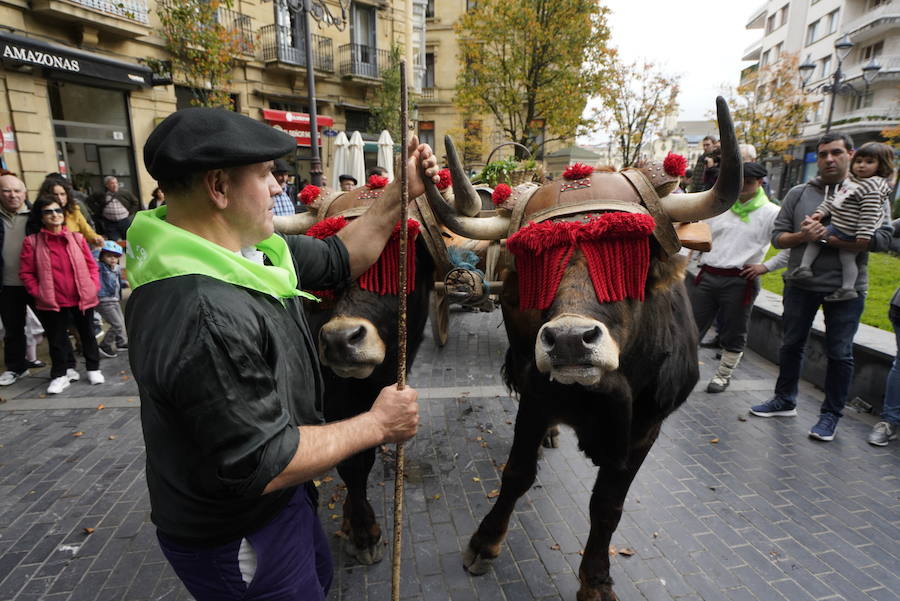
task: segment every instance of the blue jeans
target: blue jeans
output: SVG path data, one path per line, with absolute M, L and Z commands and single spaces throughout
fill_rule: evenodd
M 780 370 L 775 389 L 775 397 L 795 406 L 805 347 L 817 309 L 822 306 L 825 319 L 825 350 L 827 358 L 827 367 L 824 390 L 826 395 L 819 412 L 835 414 L 840 417 L 848 395 L 854 372 L 853 339 L 858 327 L 865 301 L 864 295 L 845 301 L 822 303 L 828 292 L 813 292 L 789 285 L 784 288 L 783 305 L 783 337 L 779 355 Z
M 884 421 L 887 421 L 895 425 L 900 425 L 900 308 L 891 306 L 889 314 L 895 333 L 898 350 L 886 381 L 884 404 L 881 416 Z

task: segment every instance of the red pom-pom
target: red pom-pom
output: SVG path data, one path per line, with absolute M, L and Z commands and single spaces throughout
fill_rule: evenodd
M 377 175 L 371 175 L 368 180 L 367 186 L 371 189 L 384 188 L 388 183 L 388 178 L 383 176 Z
M 512 192 L 510 186 L 504 183 L 499 183 L 494 189 L 492 196 L 492 200 L 495 206 L 499 206 L 501 204 L 507 199 L 509 198 Z
M 348 224 L 347 220 L 342 216 L 331 217 L 317 223 L 312 226 L 307 230 L 306 235 L 320 239 L 326 238 L 335 234 Z
M 300 193 L 299 196 L 300 201 L 305 205 L 310 205 L 318 198 L 320 194 L 320 190 L 317 186 L 311 185 L 306 185 Z
M 593 167 L 580 163 L 576 163 L 570 166 L 563 172 L 563 178 L 567 180 L 578 180 L 586 177 L 593 173 Z
M 438 173 L 440 180 L 436 185 L 438 189 L 442 190 L 446 189 L 452 185 L 452 181 L 449 169 L 445 168 L 446 169 L 441 169 Z
M 666 174 L 673 177 L 680 177 L 685 175 L 687 166 L 687 160 L 684 156 L 669 152 L 663 162 L 663 167 Z

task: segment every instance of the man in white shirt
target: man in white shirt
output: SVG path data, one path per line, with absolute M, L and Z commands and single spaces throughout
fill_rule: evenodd
M 744 163 L 743 186 L 738 199 L 729 211 L 707 220 L 712 232 L 712 250 L 699 256 L 699 273 L 687 286 L 701 340 L 720 311 L 722 315 L 722 327 L 718 336 L 723 352 L 717 371 L 708 385 L 707 392 L 714 393 L 722 392 L 728 387 L 733 372 L 741 359 L 746 342 L 752 308 L 760 287 L 758 276 L 777 267 L 762 262 L 769 247 L 772 228 L 780 208 L 770 202 L 761 185 L 768 172 L 757 162 Z M 769 262 L 777 261 L 774 256 Z

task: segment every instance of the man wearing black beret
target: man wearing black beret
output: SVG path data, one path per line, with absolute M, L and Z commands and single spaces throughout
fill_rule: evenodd
M 341 191 L 348 191 L 352 190 L 356 187 L 358 183 L 355 177 L 351 175 L 343 174 L 338 176 Z
M 779 208 L 769 201 L 761 184 L 767 173 L 763 166 L 754 162 L 745 162 L 743 166 L 743 185 L 738 199 L 729 211 L 707 220 L 712 233 L 712 251 L 700 255 L 698 275 L 687 286 L 701 340 L 719 313 L 721 317 L 718 336 L 722 351 L 720 363 L 707 388 L 708 393 L 721 393 L 729 386 L 731 377 L 741 358 L 746 343 L 752 307 L 760 288 L 759 275 L 783 265 L 777 256 L 763 263 L 768 248 L 772 227 Z
M 330 239 L 273 234 L 273 196 L 281 191 L 272 174 L 273 159 L 294 150 L 295 139 L 245 116 L 221 109 L 193 108 L 173 113 L 150 134 L 144 149 L 145 165 L 166 195 L 167 205 L 138 214 L 129 232 L 128 273 L 133 292 L 125 314 L 132 343 L 129 360 L 140 391 L 152 517 L 164 553 L 195 599 L 324 599 L 333 576 L 327 541 L 315 513 L 311 478 L 368 447 L 413 437 L 418 423 L 417 392 L 385 387 L 369 412 L 338 423 L 322 425 L 322 381 L 314 342 L 301 307 L 302 288 L 317 290 L 339 286 L 363 273 L 379 256 L 400 215 L 400 186 L 392 184 L 367 212 Z M 429 147 L 413 140 L 408 152 L 410 199 L 423 192 L 422 177 L 437 179 L 436 162 Z

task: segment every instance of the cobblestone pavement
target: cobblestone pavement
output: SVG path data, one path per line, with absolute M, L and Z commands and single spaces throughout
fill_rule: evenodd
M 711 351 L 702 350 L 702 382 L 685 406 L 669 419 L 629 493 L 613 545 L 634 550 L 634 556 L 615 555 L 611 566 L 621 600 L 739 600 L 900 600 L 900 443 L 877 449 L 864 442 L 873 417 L 849 415 L 842 421 L 834 443 L 816 443 L 805 435 L 817 416 L 819 392 L 804 385 L 797 419 L 745 418 L 749 404 L 765 399 L 773 387 L 774 367 L 750 353 L 739 368 L 730 390 L 717 396 L 702 391 L 715 363 Z M 453 313 L 449 345 L 440 351 L 427 339 L 409 381 L 422 392 L 422 429 L 416 440 L 407 446 L 408 469 L 402 598 L 407 599 L 498 600 L 575 599 L 576 573 L 589 525 L 586 511 L 595 470 L 577 450 L 572 432 L 564 430 L 559 449 L 545 451 L 535 485 L 519 502 L 502 555 L 487 575 L 473 579 L 461 569 L 460 551 L 492 503 L 488 493 L 500 487 L 497 466 L 507 461 L 516 407 L 500 384 L 499 365 L 506 346 L 499 313 Z M 123 357 L 102 364 L 109 383 L 94 388 L 78 382 L 58 398 L 40 398 L 49 378 L 41 372 L 1 391 L 0 422 L 0 601 L 181 600 L 189 597 L 159 553 L 149 518 L 136 390 Z M 332 536 L 337 575 L 329 601 L 388 600 L 390 585 L 390 552 L 378 566 L 355 566 L 342 552 L 339 538 Z M 369 496 L 389 539 L 393 474 L 389 454 L 383 454 L 370 479 Z M 338 530 L 342 490 L 336 473 L 323 478 L 321 519 L 328 533 Z

